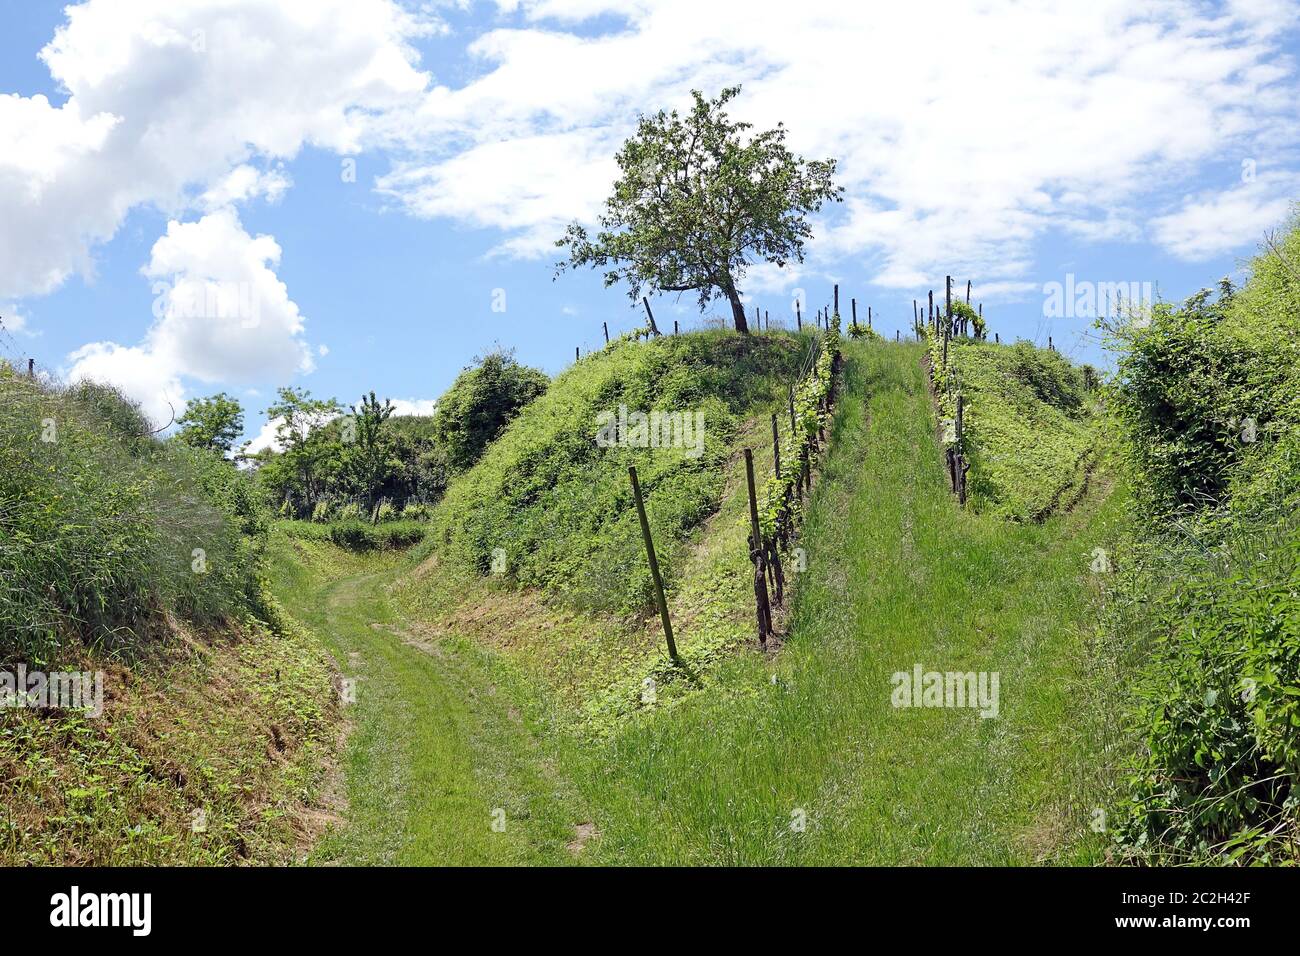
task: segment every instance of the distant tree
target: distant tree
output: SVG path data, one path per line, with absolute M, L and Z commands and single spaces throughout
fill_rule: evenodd
M 603 269 L 606 287 L 625 281 L 634 304 L 644 293 L 696 291 L 701 311 L 716 297 L 729 301 L 736 330 L 749 331 L 739 285 L 752 262 L 763 260 L 782 267 L 791 261 L 803 262 L 804 242 L 812 233 L 806 215 L 819 210 L 825 201 L 841 201 L 843 189 L 832 184 L 836 160 L 806 161 L 787 150 L 785 126 L 745 137 L 752 124 L 730 120 L 722 107 L 741 92 L 739 86 L 724 89 L 713 101 L 693 90 L 694 106 L 684 119 L 676 110 L 641 117 L 636 134 L 627 140 L 616 156 L 621 173 L 599 219 L 600 230 L 594 239 L 575 221 L 556 244 L 569 253 L 557 265 L 557 274 L 583 266 Z
M 212 396 L 189 400 L 183 413 L 176 421 L 180 427 L 175 437 L 180 442 L 195 447 L 209 448 L 224 455 L 229 453 L 235 441 L 243 431 L 244 415 L 241 404 L 229 394 L 222 392 Z
M 276 429 L 277 441 L 281 448 L 280 471 L 286 471 L 297 478 L 297 488 L 305 510 L 309 515 L 320 494 L 322 483 L 322 472 L 338 454 L 322 436 L 313 436 L 313 432 L 338 415 L 341 409 L 335 399 L 313 399 L 308 390 L 286 387 L 278 389 L 278 400 L 264 411 L 269 419 L 278 422 Z
M 376 493 L 386 476 L 400 464 L 392 455 L 392 444 L 385 435 L 384 424 L 393 413 L 394 407 L 387 398 L 382 405 L 377 401 L 375 392 L 371 391 L 368 396 L 363 396 L 360 404 L 352 407 L 352 419 L 354 446 L 350 459 L 352 464 L 351 470 L 361 491 L 367 502 L 367 513 L 374 523 Z
M 434 417 L 434 436 L 445 450 L 448 462 L 455 469 L 466 469 L 479 458 L 488 444 L 497 437 L 519 410 L 544 392 L 549 384 L 547 376 L 539 370 L 518 363 L 510 352 L 499 350 L 475 360 L 480 364 L 463 371 L 437 405 Z

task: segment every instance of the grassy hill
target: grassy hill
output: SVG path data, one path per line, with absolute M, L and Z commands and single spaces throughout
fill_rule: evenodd
M 281 618 L 263 590 L 260 557 L 267 519 L 247 480 L 214 454 L 155 439 L 139 410 L 110 389 L 89 385 L 60 389 L 0 369 L 0 579 L 0 671 L 101 673 L 104 712 L 8 707 L 0 710 L 0 765 L 4 810 L 0 817 L 0 863 L 208 863 L 292 861 L 314 827 L 314 809 L 332 748 L 338 709 L 331 668 L 317 644 Z

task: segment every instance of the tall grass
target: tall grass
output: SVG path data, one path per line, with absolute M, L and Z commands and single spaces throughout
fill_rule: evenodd
M 250 487 L 232 466 L 209 453 L 156 439 L 140 410 L 112 388 L 91 384 L 57 387 L 20 376 L 6 365 L 0 365 L 0 588 L 0 660 L 53 661 L 77 642 L 126 650 L 167 612 L 194 621 L 212 621 L 251 608 L 257 597 L 256 534 L 263 528 L 260 508 Z

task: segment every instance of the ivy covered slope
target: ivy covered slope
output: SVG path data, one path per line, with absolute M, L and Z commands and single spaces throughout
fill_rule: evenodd
M 0 364 L 0 599 L 0 672 L 103 672 L 103 713 L 9 707 L 0 710 L 0 863 L 214 863 L 292 859 L 332 741 L 331 672 L 317 652 L 290 630 L 272 628 L 276 610 L 263 596 L 259 554 L 268 519 L 250 481 L 216 453 L 154 438 L 140 410 L 109 389 L 84 384 L 65 390 L 46 386 Z
M 942 364 L 942 342 L 931 333 L 929 349 L 942 416 L 950 422 L 955 416 L 955 395 L 964 397 L 964 450 L 971 468 L 967 479 L 971 505 L 976 511 L 995 514 L 1015 520 L 1040 521 L 1054 513 L 1069 509 L 1084 493 L 1097 460 L 1094 393 L 1098 380 L 1093 368 L 1074 365 L 1054 350 L 1037 348 L 1024 340 L 1008 346 L 958 337 L 949 342 L 947 371 Z M 947 441 L 953 439 L 949 423 Z
M 771 414 L 780 413 L 783 441 L 789 441 L 788 389 L 810 362 L 814 337 L 780 332 L 752 335 L 709 331 L 637 341 L 629 336 L 581 360 L 554 379 L 546 393 L 524 407 L 473 468 L 453 481 L 445 498 L 435 507 L 427 538 L 414 552 L 418 565 L 393 592 L 404 611 L 428 637 L 465 637 L 495 650 L 545 683 L 564 705 L 599 727 L 642 706 L 642 681 L 655 677 L 663 704 L 676 693 L 680 669 L 669 667 L 627 468 L 636 465 L 682 659 L 700 676 L 729 649 L 754 636 L 753 573 L 747 542 L 749 519 L 742 448 L 752 447 L 759 480 L 773 473 Z M 645 433 L 635 413 L 660 413 L 658 435 L 664 436 L 663 415 L 690 416 L 686 447 L 636 447 Z
M 627 469 L 636 465 L 666 584 L 675 584 L 681 556 L 676 545 L 719 506 L 725 463 L 743 419 L 761 404 L 765 409 L 795 377 L 811 338 L 780 334 L 747 337 L 719 331 L 635 341 L 621 341 L 583 360 L 555 379 L 547 392 L 525 408 L 471 470 L 454 482 L 435 512 L 426 548 L 437 548 L 441 561 L 483 574 L 504 568 L 505 581 L 525 587 L 542 588 L 574 607 L 627 614 L 650 606 L 651 584 Z M 641 426 L 635 414 L 673 414 L 671 433 L 662 417 Z M 671 434 L 667 447 L 638 447 L 643 437 L 658 446 Z
M 1296 516 L 1300 501 L 1300 220 L 1293 219 L 1287 235 L 1252 261 L 1248 282 L 1238 290 L 1223 280 L 1217 292 L 1203 291 L 1179 307 L 1159 305 L 1148 322 L 1116 329 L 1120 358 L 1107 401 L 1137 500 L 1135 541 L 1122 560 L 1115 604 L 1116 627 L 1144 664 L 1132 722 L 1139 740 L 1136 769 L 1126 782 L 1115 839 L 1123 857 L 1159 862 L 1300 863 L 1300 529 Z

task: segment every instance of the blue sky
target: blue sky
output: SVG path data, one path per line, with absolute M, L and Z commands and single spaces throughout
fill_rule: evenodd
M 277 385 L 297 384 L 351 402 L 369 388 L 424 410 L 473 357 L 501 344 L 551 374 L 600 341 L 602 320 L 616 333 L 642 322 L 621 289 L 604 289 L 595 273 L 553 277 L 551 242 L 571 218 L 591 222 L 613 174 L 611 156 L 640 112 L 681 105 L 691 89 L 745 84 L 734 113 L 764 127 L 783 120 L 799 153 L 838 158 L 847 201 L 817 217 L 807 262 L 797 270 L 756 269 L 742 287 L 751 303 L 786 319 L 797 289 L 810 309 L 829 301 L 831 283 L 873 309 L 884 332 L 909 327 L 913 300 L 951 275 L 973 281 L 992 328 L 1006 338 L 1053 339 L 1082 358 L 1102 362 L 1085 316 L 1043 317 L 1048 282 L 1146 283 L 1174 301 L 1236 270 L 1300 193 L 1297 7 L 1287 2 L 985 5 L 982 12 L 935 12 L 922 2 L 888 14 L 837 4 L 710 4 L 556 0 L 402 5 L 389 0 L 84 3 L 0 2 L 0 181 L 0 354 L 36 360 L 55 375 L 110 378 L 156 413 L 187 398 L 226 389 L 245 401 L 251 438 Z M 177 317 L 167 310 L 214 282 L 250 290 L 260 313 L 253 324 L 226 316 Z M 703 322 L 692 295 L 658 302 L 660 324 Z

